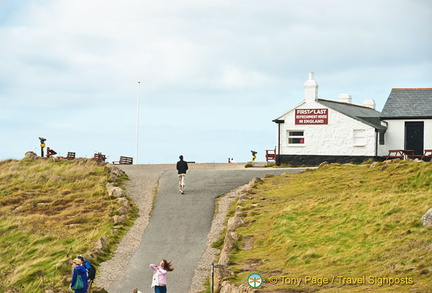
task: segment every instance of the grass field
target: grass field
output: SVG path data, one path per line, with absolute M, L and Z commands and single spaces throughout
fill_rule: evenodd
M 432 266 L 432 227 L 423 227 L 419 219 L 432 205 L 432 163 L 400 162 L 387 165 L 381 163 L 377 167 L 332 165 L 298 174 L 289 174 L 267 178 L 261 183 L 256 184 L 246 200 L 235 204 L 241 206 L 246 224 L 235 231 L 241 236 L 229 266 L 235 273 L 231 281 L 244 284 L 251 273 L 258 273 L 266 280 L 259 292 L 431 292 Z M 119 207 L 116 200 L 108 196 L 105 186 L 110 179 L 110 168 L 99 165 L 89 160 L 60 161 L 24 159 L 20 161 L 10 160 L 0 162 L 0 292 L 43 292 L 48 289 L 68 290 L 71 273 L 71 261 L 77 254 L 83 254 L 92 249 L 96 240 L 103 236 L 109 236 L 108 249 L 91 260 L 96 264 L 110 257 L 110 253 L 132 224 L 138 212 L 134 205 L 127 221 L 115 227 L 112 218 Z M 120 185 L 128 178 L 124 177 L 115 183 Z M 116 227 L 117 233 L 110 233 Z
M 432 227 L 424 227 L 421 223 L 421 217 L 432 205 L 432 163 L 402 162 L 385 165 L 381 162 L 377 167 L 332 165 L 298 174 L 289 174 L 268 178 L 256 185 L 244 202 L 235 204 L 243 207 L 243 218 L 246 224 L 236 230 L 241 238 L 233 254 L 230 267 L 235 273 L 231 282 L 246 284 L 249 274 L 259 273 L 265 281 L 258 291 L 263 292 L 432 292 Z
M 78 255 L 92 250 L 97 240 L 103 236 L 108 236 L 108 248 L 91 261 L 96 264 L 107 258 L 112 250 L 136 217 L 137 209 L 133 207 L 128 219 L 124 224 L 115 227 L 112 218 L 119 206 L 116 200 L 109 197 L 105 187 L 110 177 L 110 169 L 87 159 L 57 162 L 46 159 L 24 159 L 19 161 L 9 160 L 0 162 L 0 292 L 43 292 L 48 289 L 68 289 L 71 272 L 71 260 Z M 128 178 L 122 177 L 114 183 L 120 185 Z M 110 230 L 117 228 L 117 233 L 111 235 Z

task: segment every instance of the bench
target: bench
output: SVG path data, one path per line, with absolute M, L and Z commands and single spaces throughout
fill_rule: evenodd
M 67 160 L 71 160 L 75 159 L 75 152 L 68 152 L 66 158 Z
M 106 156 L 99 152 L 100 153 L 95 153 L 94 156 L 94 160 L 96 160 L 98 162 L 105 162 L 106 158 Z
M 266 160 L 266 161 L 273 160 L 275 161 L 276 159 L 276 148 L 273 150 L 266 150 L 266 156 L 265 154 Z
M 410 159 L 417 159 L 415 158 L 421 159 L 422 157 L 422 155 L 416 155 L 414 152 L 414 150 L 390 150 L 389 149 L 388 154 L 385 158 L 385 160 L 394 159 L 400 159 L 402 160 L 407 158 Z
M 402 150 L 403 155 L 410 159 L 417 159 L 415 158 L 421 159 L 422 155 L 416 155 L 414 152 L 414 150 Z
M 132 165 L 133 163 L 133 159 L 132 157 L 120 156 L 120 157 L 119 161 L 114 161 L 113 164 L 126 165 Z
M 390 150 L 389 149 L 388 154 L 385 158 L 385 160 L 394 159 L 402 159 L 402 160 L 404 159 L 404 155 L 403 150 Z
M 426 149 L 425 148 L 424 153 L 421 157 L 421 160 L 425 161 L 426 158 L 426 161 L 431 161 L 432 159 L 432 149 Z

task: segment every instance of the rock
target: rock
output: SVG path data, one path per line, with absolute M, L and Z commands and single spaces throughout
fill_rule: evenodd
M 24 206 L 20 206 L 16 207 L 13 211 L 14 212 L 21 210 L 23 207 Z
M 111 174 L 117 177 L 119 177 L 123 175 L 124 173 L 125 175 L 125 172 L 119 168 L 115 166 L 114 165 L 111 169 Z
M 432 272 L 432 268 L 428 268 L 423 270 L 420 272 L 420 275 L 426 275 L 431 273 Z
M 432 226 L 432 208 L 430 209 L 422 216 L 421 221 L 424 226 Z
M 115 224 L 119 224 L 123 223 L 126 219 L 126 216 L 124 215 L 115 215 L 113 218 L 113 220 Z
M 330 166 L 328 162 L 325 161 L 323 162 L 320 164 L 319 164 L 318 168 L 325 168 Z
M 122 189 L 119 187 L 117 187 L 110 183 L 109 182 L 106 186 L 107 190 L 109 195 L 116 198 L 120 198 L 125 196 L 124 193 L 123 189 Z
M 374 168 L 380 163 L 376 162 L 373 162 L 370 166 L 369 168 Z
M 117 213 L 120 215 L 126 215 L 128 212 L 128 208 L 127 208 L 124 206 L 120 207 L 117 211 Z
M 95 244 L 95 247 L 93 247 L 97 250 L 105 250 L 107 246 L 108 238 L 107 236 L 102 236 L 104 237 L 99 238 Z
M 220 254 L 219 262 L 217 263 L 226 265 L 229 263 L 231 251 L 235 246 L 235 244 L 238 239 L 238 234 L 234 232 L 228 232 L 225 237 L 224 240 L 224 244 L 222 250 Z
M 128 210 L 130 207 L 130 203 L 128 199 L 124 198 L 119 198 L 118 201 L 118 203 L 122 206 L 127 208 Z
M 218 292 L 224 279 L 228 277 L 233 275 L 233 273 L 228 267 L 228 266 L 220 264 L 215 264 L 214 267 L 214 288 L 216 292 Z
M 233 231 L 238 227 L 244 224 L 244 222 L 240 217 L 236 216 L 232 217 L 228 220 L 228 222 L 227 227 L 228 231 Z
M 257 292 L 259 291 L 248 286 L 243 284 L 238 287 L 226 281 L 224 281 L 221 288 L 220 293 L 252 293 Z
M 29 151 L 25 153 L 25 158 L 36 159 L 38 157 L 37 154 L 32 151 Z
M 383 171 L 387 169 L 388 165 L 387 163 L 386 165 L 382 166 L 383 167 L 379 170 L 382 171 Z

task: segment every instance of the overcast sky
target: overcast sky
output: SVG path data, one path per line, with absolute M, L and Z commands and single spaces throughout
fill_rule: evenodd
M 121 0 L 0 0 L 0 135 L 0 159 L 22 159 L 26 151 L 40 152 L 38 136 L 46 138 L 46 145 L 64 156 L 71 150 L 79 157 L 92 157 L 96 151 L 108 155 L 108 161 L 118 160 L 120 155 L 136 157 L 137 101 L 139 97 L 139 163 L 174 163 L 182 153 L 186 160 L 200 162 L 226 162 L 229 156 L 242 163 L 250 160 L 252 150 L 258 151 L 258 160 L 264 160 L 265 150 L 275 148 L 278 130 L 272 120 L 299 104 L 303 99 L 303 86 L 310 72 L 315 72 L 320 98 L 335 100 L 341 92 L 351 94 L 355 104 L 362 104 L 365 99 L 374 99 L 380 112 L 392 88 L 411 88 L 432 87 L 432 0 L 298 0 L 204 0 Z

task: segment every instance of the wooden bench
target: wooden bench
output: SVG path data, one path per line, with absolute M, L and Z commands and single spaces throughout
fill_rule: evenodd
M 266 156 L 265 154 L 266 160 L 266 161 L 273 160 L 275 161 L 276 159 L 276 148 L 273 150 L 266 150 Z
M 404 150 L 390 150 L 389 149 L 388 154 L 385 158 L 385 160 L 394 159 L 402 159 L 403 161 L 404 157 L 404 153 L 402 151 Z
M 133 159 L 132 157 L 120 156 L 120 157 L 119 161 L 114 161 L 113 164 L 126 165 L 132 165 L 133 163 Z
M 94 155 L 94 159 L 98 162 L 105 162 L 106 158 L 106 156 L 99 152 L 100 153 L 95 153 Z
M 426 161 L 431 161 L 432 159 L 432 149 L 426 149 L 425 148 L 424 153 L 421 157 L 421 160 Z
M 68 152 L 66 158 L 67 160 L 71 160 L 75 159 L 75 152 Z
M 389 149 L 388 154 L 385 158 L 385 160 L 394 159 L 399 159 L 403 160 L 407 158 L 410 159 L 417 159 L 415 158 L 421 159 L 422 157 L 422 155 L 416 155 L 414 152 L 414 150 L 390 150 Z
M 414 150 L 402 150 L 403 155 L 410 159 L 417 159 L 415 158 L 421 159 L 422 155 L 416 155 L 414 152 Z

